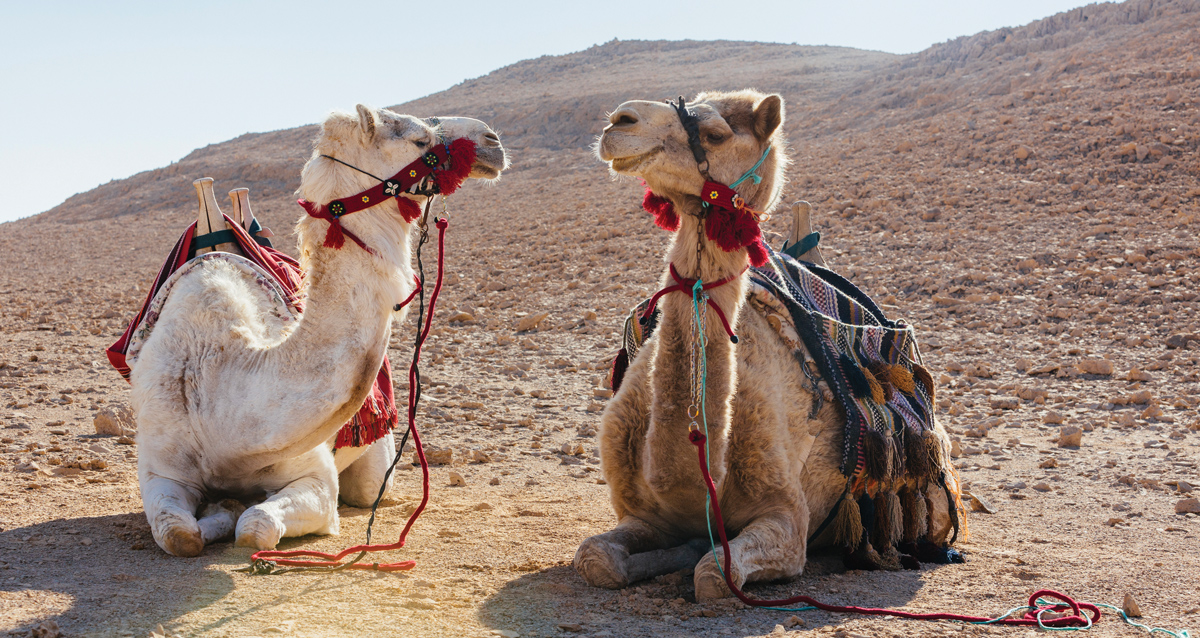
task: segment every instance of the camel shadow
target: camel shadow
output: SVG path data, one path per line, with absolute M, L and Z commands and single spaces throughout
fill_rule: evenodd
M 480 623 L 490 629 L 515 631 L 524 636 L 574 635 L 579 636 L 653 636 L 657 638 L 766 634 L 794 614 L 804 620 L 806 629 L 839 624 L 848 616 L 820 611 L 780 611 L 749 608 L 733 598 L 696 603 L 691 571 L 678 572 L 633 584 L 621 591 L 589 587 L 568 563 L 523 575 L 511 581 L 483 602 L 477 614 Z M 793 579 L 749 585 L 744 589 L 749 596 L 760 599 L 781 599 L 804 594 L 827 604 L 896 608 L 910 603 L 924 585 L 921 574 L 930 570 L 954 566 L 925 565 L 919 570 L 893 572 L 846 570 L 840 555 L 813 553 L 803 575 Z
M 141 512 L 103 516 L 62 519 L 0 531 L 0 598 L 10 610 L 2 630 L 25 630 L 52 619 L 66 634 L 111 635 L 146 635 L 151 629 L 221 599 L 233 590 L 233 580 L 223 571 L 208 569 L 211 565 L 228 564 L 231 558 L 212 548 L 196 559 L 182 559 L 166 555 L 154 543 Z
M 181 558 L 168 555 L 156 546 L 142 513 L 63 519 L 0 531 L 0 606 L 6 613 L 0 617 L 0 633 L 23 635 L 46 620 L 54 621 L 66 636 L 145 636 L 160 623 L 169 629 L 185 616 L 213 606 L 226 604 L 235 588 L 235 578 L 223 568 L 246 565 L 251 549 L 233 547 L 230 542 L 210 544 L 198 558 Z M 234 628 L 267 610 L 357 584 L 365 578 L 387 578 L 387 574 L 360 574 L 355 578 L 315 578 L 297 591 L 278 591 L 248 607 L 213 609 L 208 622 L 187 631 L 198 634 Z M 303 546 L 316 537 L 285 538 L 279 549 Z

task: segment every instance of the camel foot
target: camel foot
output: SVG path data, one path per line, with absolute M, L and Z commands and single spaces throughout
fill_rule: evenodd
M 711 553 L 706 553 L 695 568 L 694 577 L 695 594 L 697 601 L 725 598 L 733 595 L 719 566 Z M 730 575 L 735 585 L 740 588 L 744 585 L 745 579 L 734 569 Z
M 235 545 L 241 547 L 248 547 L 259 550 L 265 550 L 274 549 L 286 531 L 284 525 L 268 513 L 256 506 L 246 510 L 238 520 L 236 528 L 236 538 Z
M 200 555 L 203 550 L 205 544 L 202 538 L 201 531 L 198 525 L 192 524 L 193 529 L 186 528 L 181 525 L 171 526 L 163 532 L 159 545 L 166 552 L 175 556 L 184 557 L 194 557 Z
M 590 586 L 611 589 L 622 589 L 630 583 L 628 572 L 627 562 L 629 558 L 628 552 L 621 546 L 592 536 L 581 543 L 574 557 L 573 564 L 576 571 Z

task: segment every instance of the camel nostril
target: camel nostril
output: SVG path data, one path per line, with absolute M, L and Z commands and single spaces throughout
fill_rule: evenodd
M 631 126 L 637 124 L 639 120 L 636 113 L 630 109 L 622 109 L 610 115 L 610 122 L 612 126 L 620 127 L 625 126 Z
M 499 136 L 493 132 L 489 132 L 485 133 L 483 137 L 484 137 L 485 145 L 491 147 L 495 147 L 500 145 Z

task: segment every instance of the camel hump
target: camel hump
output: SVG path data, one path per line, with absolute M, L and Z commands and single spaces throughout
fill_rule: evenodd
M 807 201 L 801 200 L 792 204 L 793 224 L 788 240 L 788 244 L 795 245 L 805 241 L 813 233 L 811 220 L 812 206 Z M 806 251 L 797 255 L 797 259 L 810 262 L 823 267 L 827 265 L 816 243 Z
M 205 236 L 222 231 L 229 232 L 228 226 L 224 219 L 223 214 L 217 203 L 213 188 L 214 180 L 210 177 L 205 177 L 193 181 L 193 185 L 196 190 L 198 201 L 197 228 L 194 241 L 200 245 L 195 251 L 197 255 L 213 251 L 227 252 L 240 255 L 241 251 L 237 246 L 235 241 L 223 241 L 219 243 L 205 245 Z M 220 239 L 221 235 L 214 237 Z M 206 239 L 215 239 L 211 237 Z

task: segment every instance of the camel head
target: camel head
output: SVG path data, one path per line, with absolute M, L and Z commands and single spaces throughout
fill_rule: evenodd
M 760 184 L 747 179 L 737 190 L 752 208 L 766 212 L 777 199 L 784 183 L 785 143 L 781 128 L 784 118 L 783 99 L 778 95 L 767 95 L 754 90 L 700 93 L 688 106 L 699 119 L 699 137 L 706 155 L 710 180 L 729 185 L 747 172 L 762 157 L 769 145 L 772 149 L 757 172 L 762 179 Z M 597 157 L 609 164 L 611 172 L 642 178 L 654 193 L 677 203 L 688 202 L 698 204 L 701 190 L 706 180 L 689 145 L 688 135 L 675 108 L 667 103 L 636 100 L 623 103 L 609 117 L 609 121 L 596 145 Z
M 462 138 L 470 139 L 476 143 L 477 155 L 468 178 L 491 180 L 498 179 L 502 171 L 509 167 L 509 162 L 498 135 L 482 121 L 465 117 L 434 117 L 426 120 L 427 123 L 435 124 L 439 135 L 445 141 Z
M 481 121 L 463 117 L 438 118 L 437 123 L 383 109 L 375 109 L 359 104 L 355 113 L 334 111 L 323 123 L 314 145 L 313 155 L 304 168 L 298 194 L 308 200 L 320 204 L 361 191 L 376 183 L 373 178 L 333 161 L 330 156 L 380 178 L 390 177 L 440 142 L 448 143 L 461 137 L 475 142 L 477 153 L 468 178 L 496 179 L 507 166 L 507 157 L 496 133 Z

